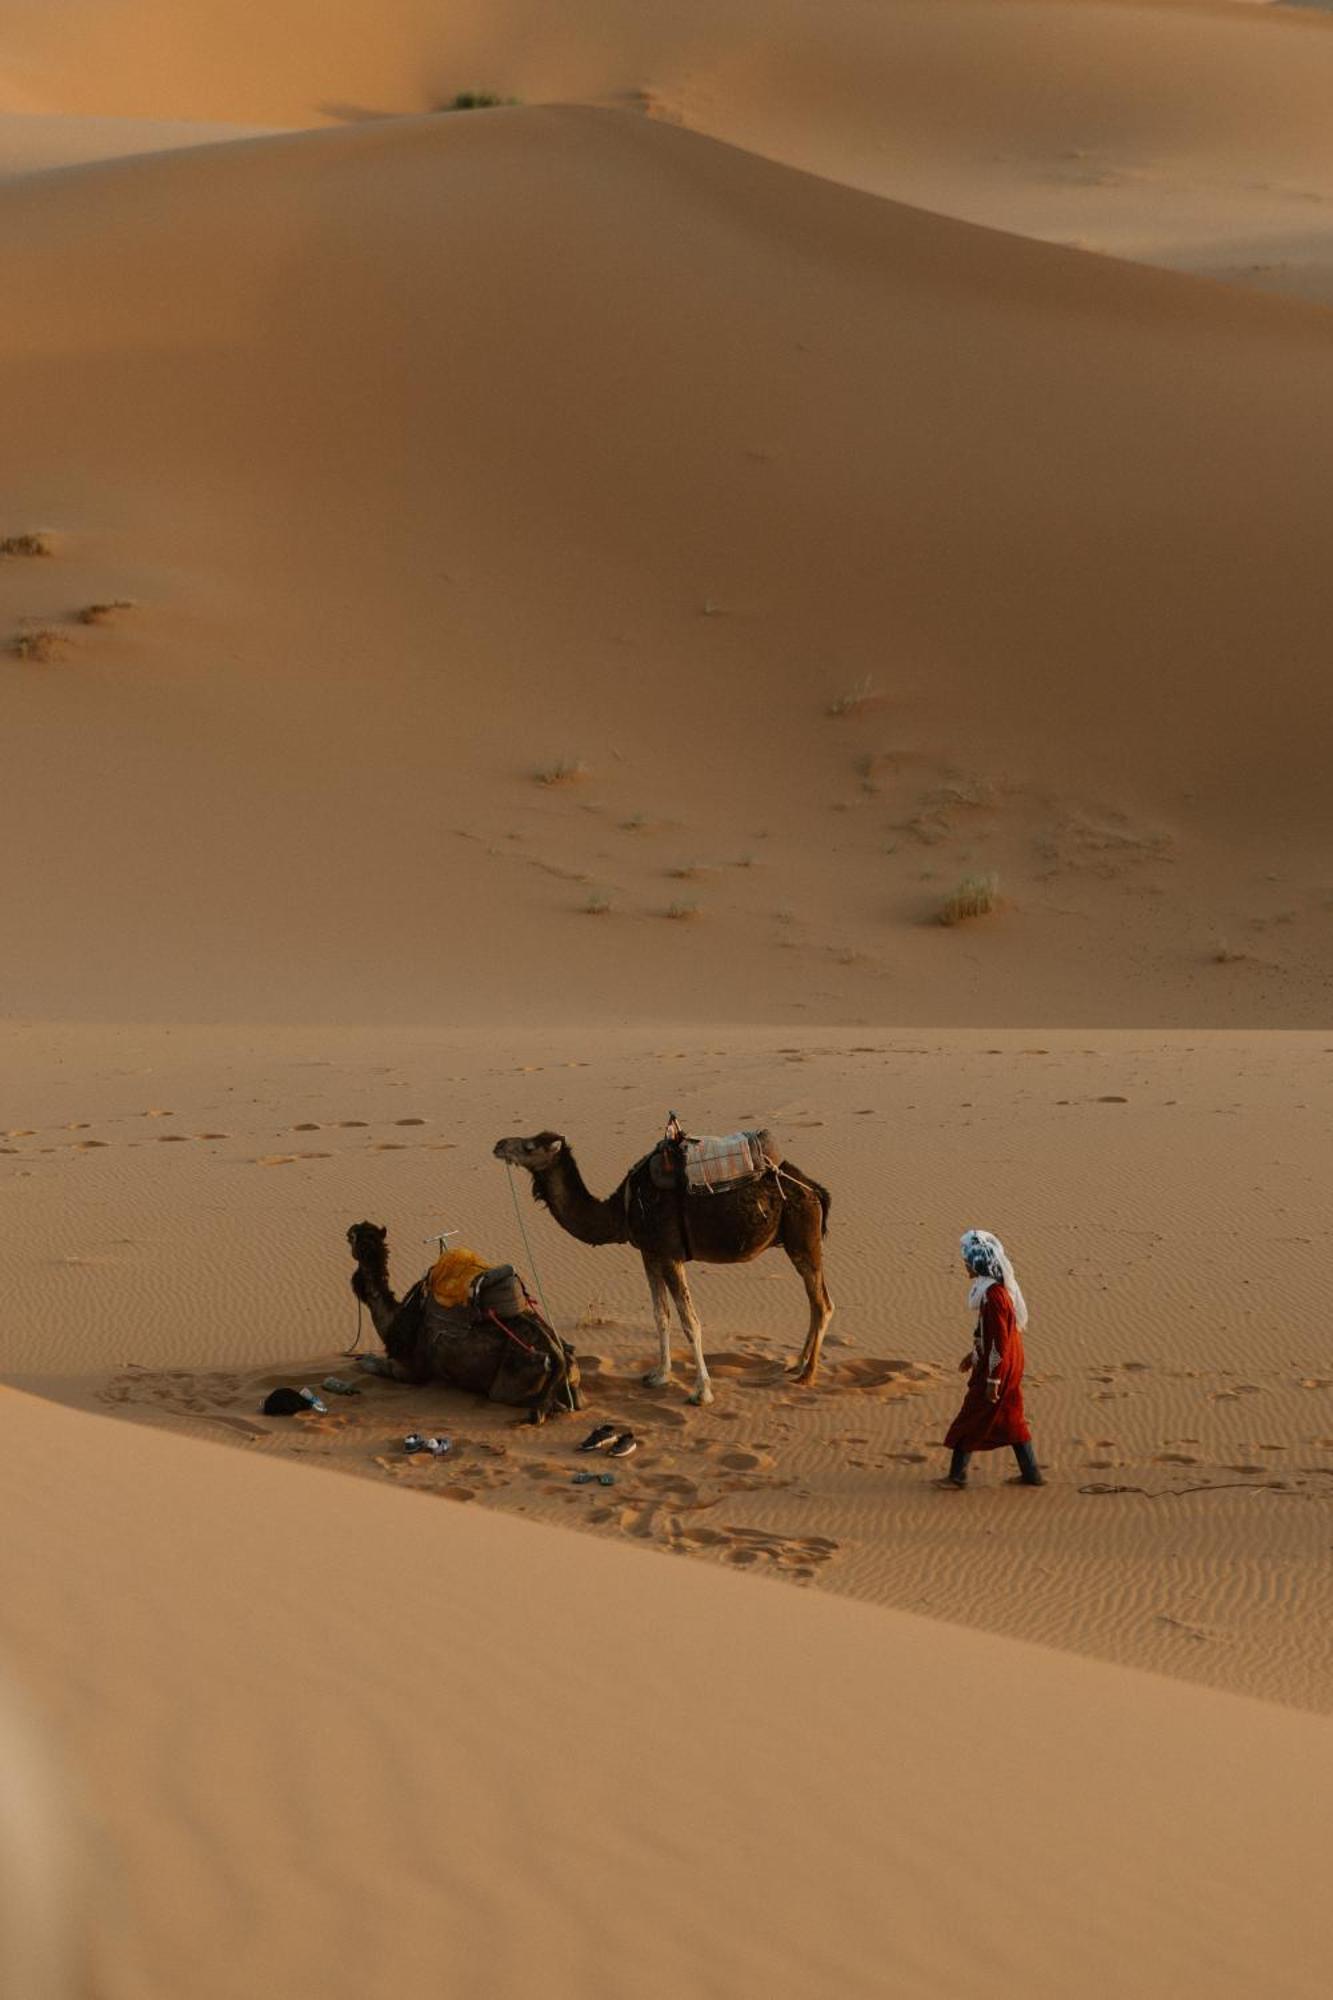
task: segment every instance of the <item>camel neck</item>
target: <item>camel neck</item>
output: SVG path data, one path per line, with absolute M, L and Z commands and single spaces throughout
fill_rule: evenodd
M 535 1177 L 535 1189 L 540 1199 L 545 1201 L 558 1224 L 576 1238 L 590 1245 L 625 1242 L 628 1237 L 622 1186 L 609 1199 L 599 1200 L 588 1191 L 570 1149 L 565 1145 L 551 1167 Z

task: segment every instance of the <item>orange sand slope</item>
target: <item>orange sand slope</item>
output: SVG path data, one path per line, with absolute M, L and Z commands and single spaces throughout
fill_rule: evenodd
M 1328 220 L 1333 168 L 1327 109 L 1333 82 L 1333 34 L 1319 13 L 1179 0 L 821 0 L 587 0 L 555 17 L 541 1 L 411 0 L 331 11 L 318 0 L 275 0 L 258 22 L 221 0 L 144 0 L 114 9 L 79 0 L 74 5 L 9 7 L 0 48 L 0 106 L 289 125 L 427 110 L 476 85 L 529 102 L 574 99 L 627 104 L 836 179 L 994 225 L 1333 300 Z
M 54 558 L 0 564 L 0 607 L 14 635 L 51 630 L 57 657 L 4 661 L 0 708 L 13 753 L 4 838 L 25 855 L 8 922 L 7 1009 L 108 1017 L 462 1018 L 652 1014 L 838 1018 L 1314 1022 L 1325 1012 L 1328 948 L 1326 727 L 1333 334 L 1323 313 L 1028 243 L 880 202 L 627 113 L 524 110 L 351 128 L 81 168 L 0 188 L 0 251 L 25 276 L 0 333 L 0 375 L 10 411 L 3 498 L 5 532 L 52 529 Z M 959 873 L 998 871 L 1008 910 L 981 930 L 945 935 L 928 922 Z M 124 597 L 135 607 L 104 627 L 80 627 L 76 606 Z M 457 945 L 484 932 L 512 942 L 478 959 Z M 588 769 L 582 784 L 534 785 L 567 764 Z
M 1333 1937 L 1324 1885 L 1333 1793 L 1333 1731 L 1321 1721 L 887 1613 L 805 1596 L 286 1468 L 0 1395 L 0 1458 L 7 1510 L 43 1495 L 41 1559 L 27 1537 L 6 1536 L 0 1559 L 0 1630 L 28 1665 L 122 1855 L 131 1922 L 104 1940 L 116 1992 L 362 1996 L 411 1980 L 446 1993 L 702 1995 L 1024 1994 L 1067 2000 L 1073 1968 L 1090 1992 L 1320 1995 Z

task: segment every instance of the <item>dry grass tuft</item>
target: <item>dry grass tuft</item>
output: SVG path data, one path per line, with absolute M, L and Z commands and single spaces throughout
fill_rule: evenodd
M 947 928 L 992 912 L 996 908 L 998 896 L 998 876 L 992 875 L 965 877 L 947 898 L 937 913 L 937 922 Z
M 49 626 L 23 630 L 14 636 L 11 649 L 20 658 L 42 664 L 53 662 L 66 651 L 69 643 L 65 635 Z
M 667 919 L 675 921 L 692 921 L 698 919 L 702 913 L 699 903 L 674 901 L 668 907 L 665 913 Z
M 852 688 L 841 693 L 827 704 L 825 714 L 831 718 L 840 718 L 865 712 L 879 705 L 882 698 L 874 687 L 872 677 L 867 675 Z
M 591 892 L 582 906 L 582 913 L 595 916 L 602 916 L 611 912 L 612 906 L 610 898 L 605 894 L 598 892 Z
M 581 760 L 561 759 L 551 765 L 537 768 L 532 774 L 535 782 L 547 787 L 568 786 L 586 781 L 591 775 L 590 768 Z
M 1226 940 L 1221 940 L 1211 954 L 1212 962 L 1219 965 L 1233 964 L 1249 960 L 1253 956 L 1249 952 L 1233 949 Z
M 80 623 L 91 626 L 103 624 L 109 621 L 118 613 L 134 609 L 134 600 L 119 599 L 102 602 L 93 602 L 82 607 L 77 614 Z
M 51 557 L 54 553 L 54 546 L 48 535 L 38 532 L 26 532 L 0 539 L 0 556 L 11 557 Z

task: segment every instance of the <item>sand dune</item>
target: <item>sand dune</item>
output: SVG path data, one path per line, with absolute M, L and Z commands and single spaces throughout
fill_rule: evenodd
M 10 178 L 110 158 L 172 150 L 257 136 L 253 126 L 172 119 L 148 119 L 0 113 L 0 178 Z
M 630 114 L 560 110 L 382 124 L 95 166 L 0 189 L 0 245 L 26 272 L 0 345 L 11 409 L 5 528 L 57 530 L 55 559 L 3 564 L 0 599 L 13 631 L 54 629 L 57 662 L 9 661 L 0 691 L 20 770 L 3 810 L 28 859 L 11 915 L 11 1008 L 88 1017 L 541 1018 L 674 1012 L 875 1019 L 1312 1021 L 1323 1013 L 1327 958 L 1326 640 L 1333 604 L 1323 540 L 1333 356 L 1324 315 L 973 229 L 838 188 Z M 977 950 L 929 922 L 960 873 L 998 870 L 1010 910 Z M 484 926 L 512 939 L 494 963 L 459 958 L 454 938 Z M 104 629 L 69 623 L 81 602 L 128 598 L 138 607 Z M 568 761 L 586 783 L 539 785 Z
M 45 1494 L 44 1563 L 17 1537 L 5 1537 L 0 1625 L 41 1685 L 125 1859 L 130 1923 L 106 1948 L 111 1993 L 352 1995 L 425 1980 L 440 1991 L 577 1994 L 590 1984 L 643 1994 L 1028 1992 L 1063 2000 L 1073 1964 L 1094 1990 L 1119 1981 L 1155 1997 L 1200 1980 L 1224 2000 L 1264 1987 L 1299 2000 L 1322 1993 L 1331 1934 L 1321 1886 L 1328 1835 L 1330 1732 L 1307 1717 L 758 1584 L 290 1469 L 32 1404 L 0 1397 L 6 1506 Z
M 44 2000 L 40 1931 L 92 1956 L 98 2000 L 434 1993 L 700 1995 L 1321 1995 L 1327 1984 L 1331 1400 L 1325 1321 L 1331 936 L 1327 522 L 1333 485 L 1333 25 L 1321 12 L 1162 0 L 580 0 L 323 5 L 13 0 L 0 25 L 0 397 L 0 840 L 6 857 L 1 978 L 0 1713 L 29 1836 L 0 1810 L 0 1980 Z M 694 1274 L 717 1402 L 645 1385 L 650 1316 L 637 1257 L 566 1237 L 490 1157 L 500 1134 L 562 1128 L 606 1191 L 674 1109 L 697 1131 L 763 1123 L 834 1195 L 827 1270 L 838 1310 L 813 1391 L 784 1372 L 805 1325 L 801 1287 L 782 1258 Z M 401 1285 L 445 1226 L 531 1274 L 582 1356 L 589 1411 L 639 1435 L 604 1485 L 574 1482 L 582 1420 L 532 1428 L 460 1395 L 372 1380 L 322 1414 L 265 1419 L 266 1389 L 355 1366 L 345 1226 L 385 1222 Z M 954 1244 L 976 1222 L 1008 1239 L 1033 1305 L 1027 1391 L 1047 1487 L 1018 1489 L 989 1461 L 964 1495 L 932 1485 L 969 1331 Z M 470 87 L 522 101 L 475 116 L 423 116 Z M 416 1426 L 452 1437 L 427 1465 L 402 1449 Z
M 1328 220 L 1333 173 L 1326 109 L 1333 80 L 1333 37 L 1319 12 L 1229 4 L 1224 0 L 853 0 L 813 6 L 806 0 L 668 0 L 582 0 L 572 17 L 526 0 L 495 6 L 415 0 L 330 14 L 314 0 L 283 0 L 257 25 L 215 0 L 141 0 L 112 14 L 86 0 L 72 8 L 9 10 L 0 61 L 44 109 L 292 125 L 430 110 L 471 85 L 536 102 L 575 100 L 626 104 L 852 185 L 994 226 L 1333 302 Z

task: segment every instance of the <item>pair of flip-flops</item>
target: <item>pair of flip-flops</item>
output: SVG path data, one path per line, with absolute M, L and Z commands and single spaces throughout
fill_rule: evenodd
M 581 1485 L 596 1483 L 604 1487 L 609 1487 L 615 1485 L 615 1474 L 608 1472 L 596 1473 L 590 1470 L 576 1472 L 573 1476 L 571 1483 Z
M 413 1432 L 403 1439 L 403 1449 L 410 1454 L 424 1453 L 441 1458 L 451 1450 L 451 1440 L 438 1436 L 428 1436 Z
M 638 1448 L 638 1441 L 631 1430 L 620 1431 L 614 1424 L 603 1424 L 594 1428 L 578 1447 L 581 1452 L 605 1451 L 609 1458 L 621 1458 L 629 1456 Z

